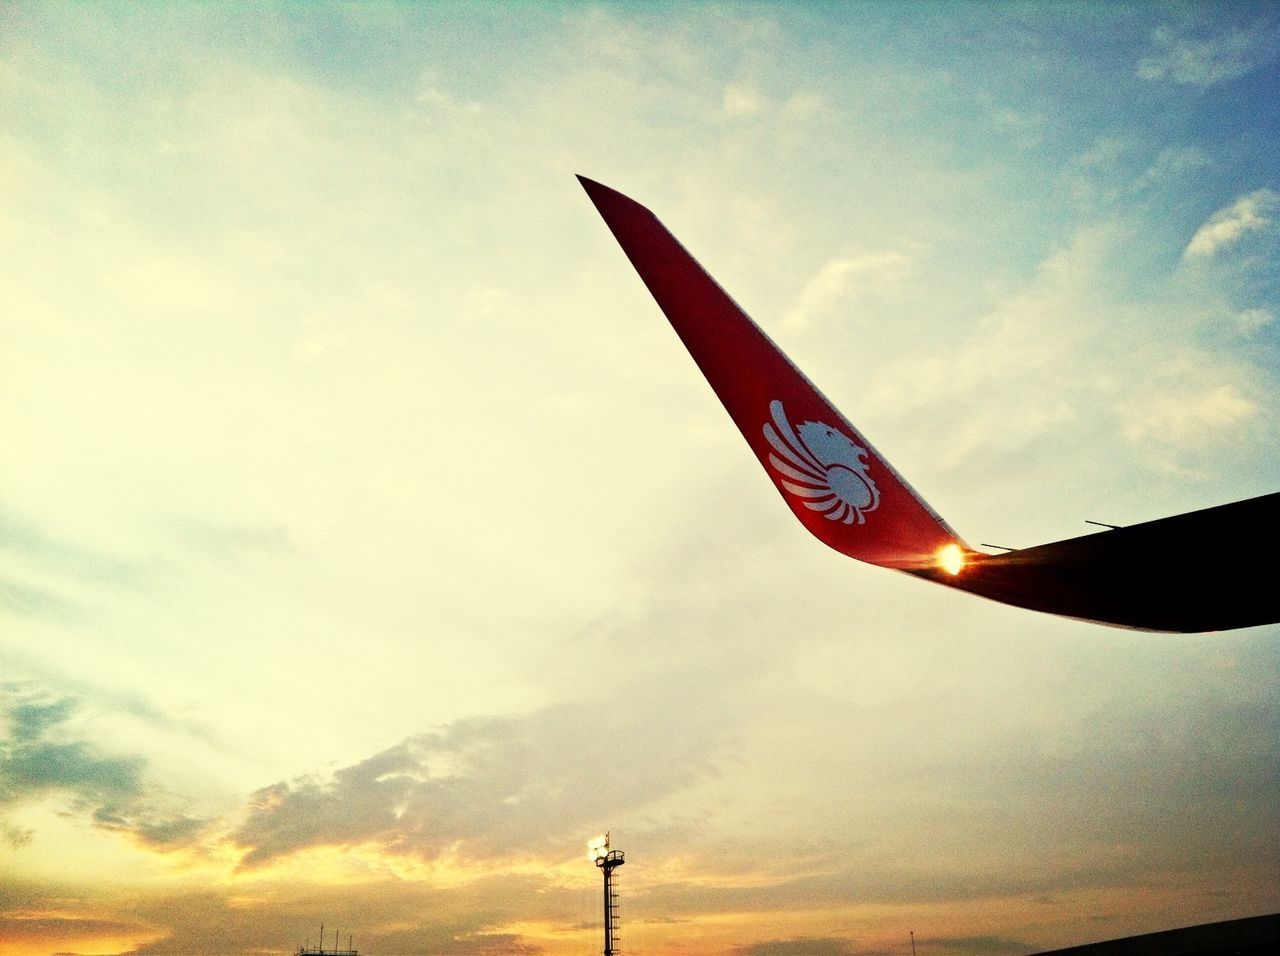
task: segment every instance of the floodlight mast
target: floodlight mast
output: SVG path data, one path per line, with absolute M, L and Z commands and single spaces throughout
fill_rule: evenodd
M 613 870 L 625 863 L 623 851 L 610 849 L 608 831 L 603 836 L 595 838 L 588 843 L 588 855 L 602 871 L 603 879 L 604 923 L 604 943 L 603 956 L 619 956 L 616 948 L 618 923 L 617 904 L 617 894 L 613 881 Z

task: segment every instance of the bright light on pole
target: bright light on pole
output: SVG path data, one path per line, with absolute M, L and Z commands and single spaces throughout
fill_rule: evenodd
M 606 832 L 606 834 L 596 837 L 589 841 L 587 845 L 588 849 L 588 858 L 594 862 L 604 859 L 609 854 L 609 836 Z

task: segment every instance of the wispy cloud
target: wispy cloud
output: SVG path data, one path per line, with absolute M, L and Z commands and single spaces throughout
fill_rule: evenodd
M 67 792 L 79 804 L 95 811 L 106 810 L 132 801 L 141 794 L 141 758 L 104 756 L 82 741 L 62 742 L 54 739 L 56 730 L 65 722 L 74 708 L 73 702 L 65 700 L 45 701 L 18 701 L 7 708 L 11 736 L 0 752 L 0 805 L 10 805 L 55 791 Z
M 1245 235 L 1262 230 L 1273 223 L 1272 215 L 1280 204 L 1280 193 L 1264 187 L 1239 198 L 1229 206 L 1218 211 L 1196 231 L 1184 251 L 1184 259 L 1210 258 L 1241 240 Z
M 1176 84 L 1205 89 L 1238 79 L 1274 58 L 1274 35 L 1260 28 L 1251 29 L 1229 28 L 1210 35 L 1198 37 L 1181 34 L 1172 27 L 1165 25 L 1155 29 L 1151 39 L 1152 51 L 1140 59 L 1136 69 L 1137 75 L 1143 79 L 1155 81 L 1167 80 Z
M 230 840 L 243 851 L 242 865 L 250 869 L 306 848 L 371 844 L 385 852 L 434 859 L 447 852 L 465 858 L 484 858 L 516 852 L 556 854 L 577 843 L 607 811 L 620 816 L 691 785 L 713 769 L 708 757 L 712 740 L 703 737 L 659 747 L 649 734 L 611 726 L 616 720 L 606 710 L 589 707 L 555 707 L 521 718 L 489 718 L 460 721 L 436 732 L 420 734 L 360 762 L 337 770 L 326 780 L 307 778 L 274 784 L 253 794 L 244 822 L 231 833 Z M 614 758 L 627 767 L 628 786 L 603 782 L 592 754 L 601 736 L 615 738 Z
M 823 319 L 829 318 L 834 311 L 858 295 L 876 291 L 882 292 L 911 277 L 915 268 L 915 258 L 898 251 L 883 251 L 836 257 L 828 260 L 817 273 L 804 286 L 793 305 L 784 318 L 783 325 L 791 329 L 802 330 Z
M 799 91 L 783 99 L 774 99 L 762 93 L 753 85 L 742 81 L 724 85 L 722 96 L 722 108 L 725 115 L 731 118 L 740 118 L 769 114 L 785 120 L 803 121 L 813 118 L 827 106 L 820 94 L 810 91 Z
M 51 797 L 63 800 L 69 811 L 82 816 L 101 829 L 121 832 L 154 849 L 173 849 L 190 845 L 207 826 L 208 821 L 166 811 L 144 779 L 146 761 L 139 756 L 107 754 L 100 747 L 78 736 L 74 720 L 80 705 L 74 698 L 45 695 L 12 683 L 3 688 L 7 697 L 0 704 L 7 732 L 0 742 L 0 810 L 14 810 L 25 804 Z M 17 847 L 32 843 L 38 833 L 6 824 L 8 841 Z
M 60 615 L 74 611 L 75 604 L 61 596 L 45 589 L 8 581 L 0 580 L 0 608 L 9 613 L 26 616 L 37 615 Z
M 68 618 L 83 610 L 85 604 L 97 598 L 104 589 L 108 591 L 137 583 L 142 573 L 142 565 L 83 547 L 73 546 L 30 524 L 0 513 L 0 614 Z
M 870 375 L 872 407 L 910 412 L 919 434 L 929 437 L 935 460 L 954 468 L 968 463 L 974 453 L 1022 448 L 1074 420 L 1080 413 L 1082 390 L 1089 387 L 1078 371 L 1080 349 L 1096 333 L 1098 304 L 1094 277 L 1120 239 L 1114 229 L 1082 230 L 1044 259 L 1024 286 L 1002 297 L 976 327 L 970 340 L 942 351 L 919 348 L 910 356 L 877 369 Z M 951 416 L 951 408 L 963 408 L 963 414 Z
M 1134 184 L 1135 188 L 1141 189 L 1166 187 L 1185 179 L 1190 172 L 1210 166 L 1211 161 L 1207 153 L 1201 148 L 1192 146 L 1171 146 L 1163 149 L 1137 179 Z
M 1185 369 L 1167 376 L 1165 385 L 1152 390 L 1144 390 L 1121 402 L 1118 411 L 1125 436 L 1135 444 L 1163 446 L 1191 454 L 1191 462 L 1199 458 L 1196 452 L 1231 440 L 1241 428 L 1255 419 L 1260 410 L 1258 403 L 1244 395 L 1238 386 L 1229 382 L 1217 384 L 1206 383 L 1203 375 L 1212 374 L 1212 369 L 1193 370 Z
M 440 80 L 431 70 L 421 76 L 418 93 L 414 97 L 415 102 L 423 107 L 441 110 L 452 113 L 480 113 L 483 108 L 480 103 L 470 99 L 460 100 L 454 95 L 443 88 Z
M 1253 308 L 1243 310 L 1235 315 L 1234 322 L 1237 329 L 1244 335 L 1251 335 L 1272 324 L 1275 320 L 1275 314 L 1266 308 Z
M 723 96 L 723 103 L 724 111 L 731 116 L 749 115 L 761 112 L 765 106 L 765 100 L 755 89 L 747 85 L 738 83 L 732 83 L 725 86 Z
M 15 850 L 30 843 L 34 836 L 34 830 L 30 828 L 24 828 L 0 822 L 0 827 L 3 831 L 3 837 Z

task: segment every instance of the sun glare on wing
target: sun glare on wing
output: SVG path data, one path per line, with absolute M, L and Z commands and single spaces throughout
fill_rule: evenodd
M 958 575 L 964 566 L 964 557 L 962 549 L 955 543 L 944 545 L 937 553 L 937 565 L 951 575 Z

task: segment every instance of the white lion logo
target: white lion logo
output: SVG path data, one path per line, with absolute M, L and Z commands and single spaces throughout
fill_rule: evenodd
M 824 514 L 827 519 L 847 524 L 864 523 L 866 514 L 876 509 L 881 495 L 869 475 L 866 461 L 867 451 L 834 427 L 821 422 L 807 421 L 798 426 L 799 435 L 786 418 L 782 402 L 774 399 L 770 404 L 772 423 L 763 425 L 763 434 L 776 453 L 770 453 L 769 462 L 783 477 L 781 484 L 790 493 L 804 499 L 805 507 Z

